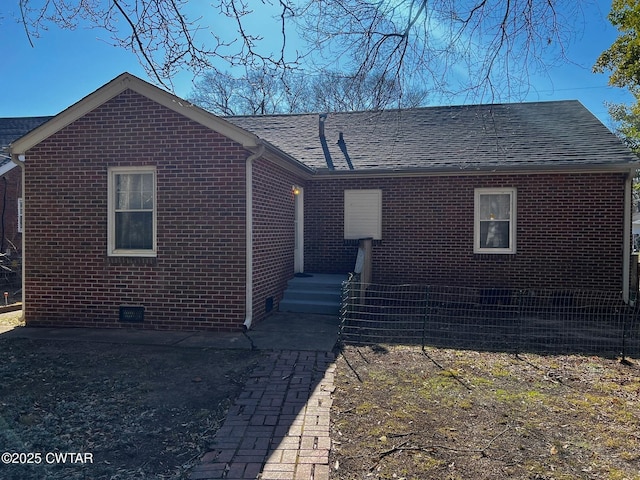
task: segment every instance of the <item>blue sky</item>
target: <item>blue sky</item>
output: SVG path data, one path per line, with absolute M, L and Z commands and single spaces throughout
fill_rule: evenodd
M 4 69 L 0 79 L 0 117 L 55 115 L 125 71 L 149 80 L 133 53 L 111 45 L 107 34 L 99 30 L 83 29 L 68 31 L 52 28 L 34 41 L 34 47 L 30 45 L 22 27 L 9 17 L 0 18 L 0 41 Z M 584 32 L 578 32 L 567 54 L 573 62 L 550 68 L 546 76 L 532 79 L 532 88 L 526 101 L 542 101 L 568 99 L 578 99 L 604 123 L 610 125 L 604 102 L 622 103 L 631 101 L 631 97 L 623 90 L 607 86 L 608 75 L 596 75 L 591 72 L 591 68 L 599 54 L 611 45 L 618 33 L 606 18 L 612 2 L 599 0 L 586 8 Z M 184 98 L 192 92 L 192 78 L 187 72 L 178 76 L 174 81 L 175 93 Z

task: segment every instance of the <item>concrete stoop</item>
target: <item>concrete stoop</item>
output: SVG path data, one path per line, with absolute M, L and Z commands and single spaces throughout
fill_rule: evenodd
M 309 313 L 324 315 L 338 315 L 340 307 L 342 283 L 347 279 L 347 275 L 337 274 L 305 274 L 294 277 L 289 281 L 282 300 L 279 307 L 280 311 L 286 312 Z

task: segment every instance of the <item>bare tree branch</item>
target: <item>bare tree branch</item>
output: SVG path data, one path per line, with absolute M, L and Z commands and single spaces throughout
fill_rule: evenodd
M 18 16 L 24 25 L 27 40 L 31 43 L 51 26 L 72 30 L 81 25 L 108 31 L 114 44 L 134 52 L 149 75 L 158 83 L 167 86 L 178 72 L 188 70 L 195 76 L 211 71 L 222 73 L 229 69 L 262 72 L 284 81 L 287 72 L 303 70 L 307 72 L 357 72 L 349 77 L 352 83 L 368 84 L 381 99 L 388 91 L 388 82 L 395 83 L 401 90 L 413 84 L 427 87 L 435 95 L 443 97 L 462 94 L 477 99 L 515 98 L 527 92 L 529 69 L 544 69 L 552 54 L 561 58 L 581 3 L 570 0 L 375 0 L 262 0 L 212 0 L 205 11 L 203 3 L 184 0 L 18 0 Z M 373 74 L 379 81 L 375 84 L 367 83 Z
M 117 9 L 118 9 L 131 28 L 133 38 L 138 45 L 138 49 L 140 53 L 144 58 L 147 64 L 153 73 L 154 77 L 163 85 L 165 85 L 162 78 L 156 69 L 154 64 L 149 57 L 145 48 L 138 34 L 136 27 L 128 15 L 119 4 L 118 0 L 112 0 Z
M 25 13 L 24 4 L 24 0 L 19 1 L 20 14 L 21 18 L 28 41 L 31 47 L 33 48 L 34 46 L 28 27 L 27 19 Z

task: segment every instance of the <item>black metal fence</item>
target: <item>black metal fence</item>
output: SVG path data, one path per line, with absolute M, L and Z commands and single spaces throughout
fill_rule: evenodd
M 354 277 L 343 284 L 340 331 L 340 341 L 351 344 L 369 344 L 390 343 L 417 344 L 449 348 L 519 352 L 556 353 L 575 353 L 625 357 L 640 355 L 640 333 L 639 310 L 624 303 L 619 292 L 603 292 L 568 290 L 549 290 L 446 287 L 442 286 L 362 284 Z

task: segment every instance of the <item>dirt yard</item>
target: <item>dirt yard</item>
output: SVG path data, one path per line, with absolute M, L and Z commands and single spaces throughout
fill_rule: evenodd
M 338 358 L 335 396 L 331 419 L 331 480 L 380 479 L 449 479 L 640 480 L 640 363 L 636 356 L 624 362 L 600 357 L 524 355 L 411 347 L 346 347 Z M 260 360 L 260 354 L 243 351 L 50 342 L 13 339 L 0 336 L 0 452 L 30 453 L 90 453 L 92 463 L 77 462 L 88 457 L 72 457 L 76 464 L 47 463 L 53 456 L 29 465 L 0 464 L 0 478 L 10 480 L 106 479 L 119 480 L 186 478 L 187 473 L 209 446 L 231 402 L 238 395 L 251 368 Z M 0 324 L 20 321 L 7 314 L 0 317 Z
M 428 349 L 423 353 L 420 348 L 347 347 L 338 361 L 336 390 L 332 416 L 331 480 L 364 479 L 548 479 L 640 480 L 640 368 L 636 359 L 628 363 L 596 357 L 519 355 L 455 350 Z
M 261 354 L 244 351 L 100 344 L 51 342 L 4 338 L 0 334 L 0 453 L 14 453 L 13 458 L 3 456 L 0 466 L 0 478 L 5 480 L 54 479 L 105 479 L 120 480 L 182 478 L 208 448 L 230 405 L 242 388 L 247 374 L 259 360 Z M 20 323 L 7 314 L 0 321 L 5 324 Z M 66 453 L 83 455 L 67 455 L 63 464 L 59 455 Z M 27 466 L 13 463 L 31 461 Z M 18 457 L 19 452 L 33 455 Z

